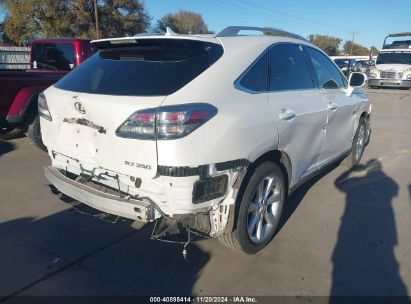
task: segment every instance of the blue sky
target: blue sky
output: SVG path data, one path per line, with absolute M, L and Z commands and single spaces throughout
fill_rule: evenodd
M 281 28 L 305 36 L 312 34 L 325 34 L 339 37 L 344 40 L 351 39 L 351 32 L 359 32 L 355 36 L 356 41 L 368 47 L 375 45 L 378 49 L 382 45 L 384 37 L 390 32 L 411 31 L 411 0 L 398 1 L 376 0 L 349 0 L 341 1 L 319 0 L 195 0 L 146 0 L 146 5 L 154 20 L 169 12 L 175 12 L 179 10 L 191 10 L 201 13 L 210 29 L 217 32 L 227 26 L 232 25 L 267 26 Z
M 368 47 L 373 46 L 380 47 L 386 34 L 393 32 L 406 31 L 411 31 L 411 19 L 409 13 L 411 9 L 411 0 L 398 1 L 376 0 L 352 0 L 338 1 L 322 0 L 281 0 L 154 0 L 145 0 L 148 11 L 152 16 L 154 22 L 168 12 L 176 12 L 180 10 L 191 10 L 202 14 L 210 29 L 217 32 L 227 26 L 232 25 L 244 25 L 277 27 L 286 30 L 305 36 L 312 34 L 325 34 L 339 37 L 344 40 L 351 39 L 351 32 L 356 32 L 355 41 Z M 0 9 L 0 20 L 4 18 L 4 11 Z

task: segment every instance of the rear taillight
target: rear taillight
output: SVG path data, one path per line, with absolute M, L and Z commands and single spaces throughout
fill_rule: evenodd
M 46 119 L 51 121 L 52 119 L 47 103 L 47 101 L 45 95 L 42 93 L 40 93 L 38 97 L 38 111 L 40 116 Z
M 180 138 L 189 134 L 213 117 L 217 113 L 217 109 L 213 105 L 200 103 L 198 104 L 189 104 L 173 106 L 166 106 L 138 111 L 132 114 L 116 131 L 116 135 L 121 137 L 152 140 L 157 139 L 163 140 Z

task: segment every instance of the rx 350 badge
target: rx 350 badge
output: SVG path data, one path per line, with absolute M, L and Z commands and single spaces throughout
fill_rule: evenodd
M 129 161 L 125 161 L 125 165 L 128 166 L 134 167 L 136 168 L 140 168 L 144 169 L 151 170 L 151 166 L 149 165 L 147 165 L 139 163 Z

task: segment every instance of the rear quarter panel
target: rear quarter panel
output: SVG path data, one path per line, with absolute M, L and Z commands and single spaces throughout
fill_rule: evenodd
M 277 148 L 278 140 L 276 127 L 267 100 L 268 96 L 266 93 L 256 94 L 247 93 L 234 88 L 234 82 L 259 55 L 267 46 L 256 45 L 256 47 L 245 50 L 237 50 L 233 47 L 226 48 L 223 56 L 211 67 L 180 90 L 166 98 L 162 105 L 170 105 L 192 103 L 208 103 L 213 105 L 218 109 L 218 113 L 213 118 L 184 138 L 173 140 L 157 140 L 158 154 L 158 164 L 169 166 L 196 166 L 238 159 L 246 159 L 253 161 L 266 152 Z

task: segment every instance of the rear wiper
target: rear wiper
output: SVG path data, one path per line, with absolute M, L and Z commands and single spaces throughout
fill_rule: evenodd
M 65 118 L 64 117 L 63 122 L 69 123 L 73 123 L 90 127 L 91 128 L 97 129 L 99 133 L 106 134 L 106 130 L 104 127 L 97 125 L 94 123 L 84 118 Z

